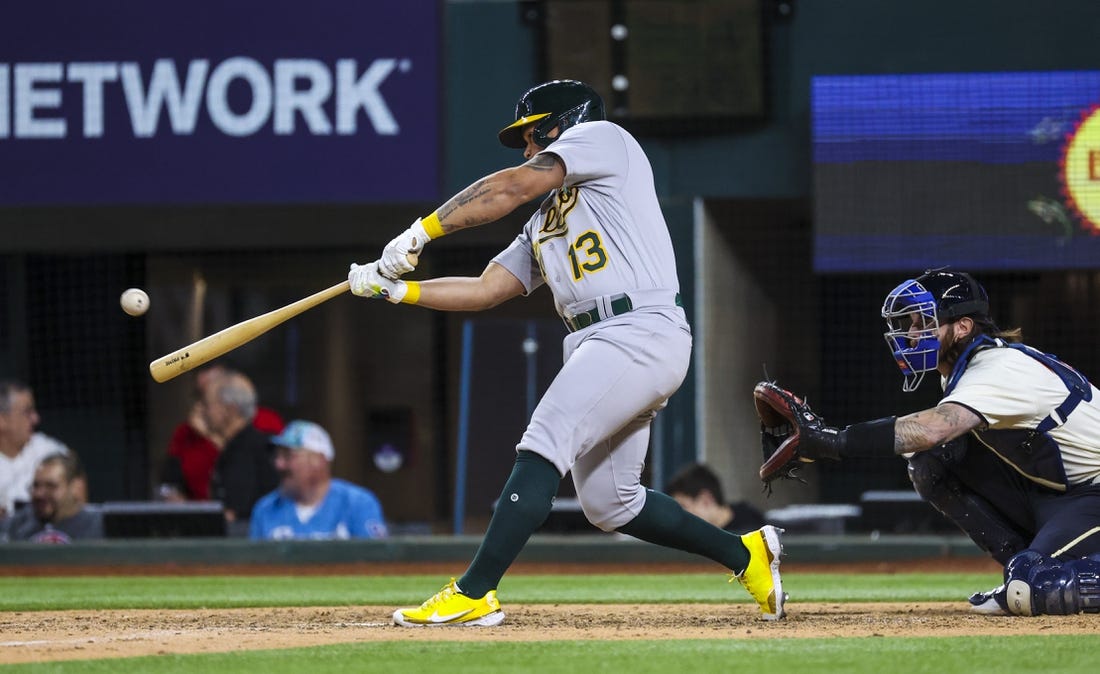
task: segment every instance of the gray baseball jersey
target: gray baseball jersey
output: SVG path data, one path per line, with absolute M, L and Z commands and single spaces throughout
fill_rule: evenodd
M 525 226 L 522 234 L 494 260 L 518 277 L 529 293 L 544 282 L 549 285 L 560 313 L 578 302 L 629 291 L 667 290 L 674 296 L 679 290 L 674 253 L 669 233 L 656 195 L 650 163 L 638 143 L 628 132 L 612 122 L 598 121 L 574 125 L 542 152 L 557 155 L 566 167 L 564 186 L 547 197 Z
M 645 491 L 640 482 L 652 418 L 682 383 L 690 360 L 691 334 L 678 298 L 679 285 L 671 239 L 657 200 L 650 163 L 635 138 L 613 122 L 597 121 L 572 126 L 542 152 L 558 155 L 566 169 L 564 185 L 547 197 L 510 246 L 493 259 L 519 279 L 528 293 L 545 282 L 552 291 L 557 309 L 573 331 L 564 342 L 565 363 L 534 412 L 517 449 L 533 451 L 550 460 L 563 475 L 571 470 L 578 498 L 589 522 L 611 531 L 631 521 L 645 505 Z

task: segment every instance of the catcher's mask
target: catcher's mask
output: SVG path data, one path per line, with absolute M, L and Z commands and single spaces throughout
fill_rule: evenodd
M 912 392 L 920 385 L 925 373 L 937 369 L 940 347 L 938 329 L 941 323 L 946 324 L 965 316 L 987 315 L 988 311 L 988 298 L 984 289 L 968 273 L 934 270 L 902 283 L 889 293 L 883 304 L 881 315 L 886 321 L 888 329 L 884 336 L 899 368 L 904 376 L 903 391 Z
M 500 131 L 498 137 L 503 145 L 510 148 L 523 149 L 526 145 L 523 138 L 524 127 L 535 122 L 533 141 L 541 147 L 546 148 L 554 141 L 548 135 L 557 126 L 559 134 L 579 123 L 605 119 L 604 103 L 598 93 L 588 85 L 574 80 L 554 80 L 534 87 L 523 94 L 516 106 L 514 122 Z

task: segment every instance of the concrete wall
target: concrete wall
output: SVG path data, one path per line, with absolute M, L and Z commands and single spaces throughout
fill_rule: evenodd
M 782 201 L 712 201 L 700 206 L 697 238 L 699 265 L 697 270 L 698 312 L 696 361 L 700 379 L 697 389 L 699 457 L 723 476 L 729 500 L 750 500 L 765 508 L 777 507 L 793 499 L 814 500 L 815 489 L 785 490 L 764 500 L 756 470 L 762 460 L 757 420 L 750 393 L 756 382 L 769 378 L 801 394 L 816 398 L 819 366 L 817 282 L 809 270 L 809 226 L 804 202 Z

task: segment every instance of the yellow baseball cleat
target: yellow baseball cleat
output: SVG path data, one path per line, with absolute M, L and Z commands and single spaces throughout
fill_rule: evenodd
M 782 551 L 781 536 L 784 530 L 768 525 L 758 530 L 742 535 L 741 540 L 750 553 L 750 559 L 746 568 L 739 574 L 735 574 L 731 579 L 736 578 L 745 589 L 751 594 L 758 604 L 764 620 L 777 620 L 786 616 L 784 606 L 787 596 L 783 590 L 779 568 Z
M 448 584 L 440 591 L 416 608 L 399 609 L 394 612 L 393 619 L 396 625 L 407 627 L 466 626 L 495 626 L 503 622 L 505 616 L 497 599 L 495 590 L 489 591 L 484 597 L 477 599 L 469 597 L 460 593 L 453 577 Z

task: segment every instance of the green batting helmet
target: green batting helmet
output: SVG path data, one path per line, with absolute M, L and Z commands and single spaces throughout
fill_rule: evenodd
M 598 93 L 588 85 L 574 80 L 553 80 L 532 88 L 523 94 L 516 106 L 515 121 L 500 131 L 497 137 L 505 147 L 521 149 L 526 147 L 523 137 L 524 127 L 535 122 L 533 140 L 541 147 L 547 147 L 555 140 L 547 136 L 556 126 L 560 133 L 579 123 L 605 119 L 604 103 Z

